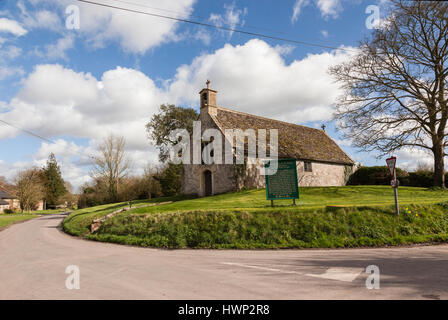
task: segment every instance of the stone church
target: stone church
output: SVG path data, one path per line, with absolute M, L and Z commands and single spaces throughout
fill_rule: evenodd
M 327 134 L 324 130 L 317 129 L 253 115 L 217 106 L 217 91 L 210 89 L 208 80 L 207 87 L 200 91 L 200 114 L 198 119 L 201 123 L 201 134 L 208 128 L 218 129 L 222 134 L 222 140 L 226 139 L 225 133 L 226 129 L 256 130 L 261 129 L 278 129 L 278 158 L 288 158 L 296 159 L 299 186 L 341 186 L 346 184 L 349 176 L 354 171 L 354 162 Z M 257 163 L 244 165 L 238 164 L 214 164 L 184 164 L 182 170 L 182 193 L 191 195 L 204 196 L 241 190 L 243 188 L 265 188 L 265 176 L 259 173 L 264 164 L 264 160 L 257 159 Z

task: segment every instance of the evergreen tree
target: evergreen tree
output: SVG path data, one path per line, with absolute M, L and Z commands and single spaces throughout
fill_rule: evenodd
M 47 161 L 46 165 L 43 169 L 44 174 L 45 194 L 45 199 L 48 206 L 53 206 L 57 205 L 58 200 L 60 196 L 64 195 L 67 191 L 64 182 L 63 178 L 62 178 L 59 166 L 53 153 L 51 153 Z
M 159 178 L 161 188 L 164 196 L 171 196 L 175 195 L 180 194 L 181 190 L 182 165 L 183 164 L 178 164 L 168 163 L 165 168 L 161 174 Z

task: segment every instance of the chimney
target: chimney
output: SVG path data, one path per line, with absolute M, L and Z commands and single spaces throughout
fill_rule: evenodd
M 217 91 L 210 89 L 210 80 L 206 81 L 207 88 L 202 89 L 199 94 L 200 94 L 200 108 L 201 114 L 205 112 L 211 114 L 216 115 L 216 101 Z

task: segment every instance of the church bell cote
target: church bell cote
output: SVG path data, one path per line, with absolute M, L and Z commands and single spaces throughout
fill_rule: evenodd
M 201 110 L 204 108 L 212 107 L 216 107 L 216 101 L 217 91 L 210 89 L 210 80 L 207 80 L 206 84 L 207 88 L 202 89 L 199 94 L 200 94 L 200 104 Z

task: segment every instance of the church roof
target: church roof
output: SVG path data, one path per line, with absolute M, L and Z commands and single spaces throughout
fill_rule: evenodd
M 354 164 L 353 160 L 327 135 L 325 131 L 308 127 L 271 119 L 245 113 L 221 107 L 217 107 L 217 115 L 210 115 L 218 127 L 223 131 L 227 129 L 255 129 L 253 130 L 263 129 L 267 129 L 267 143 L 269 143 L 269 129 L 278 129 L 278 154 L 279 158 L 294 158 L 300 160 L 306 160 L 322 162 L 352 165 Z

